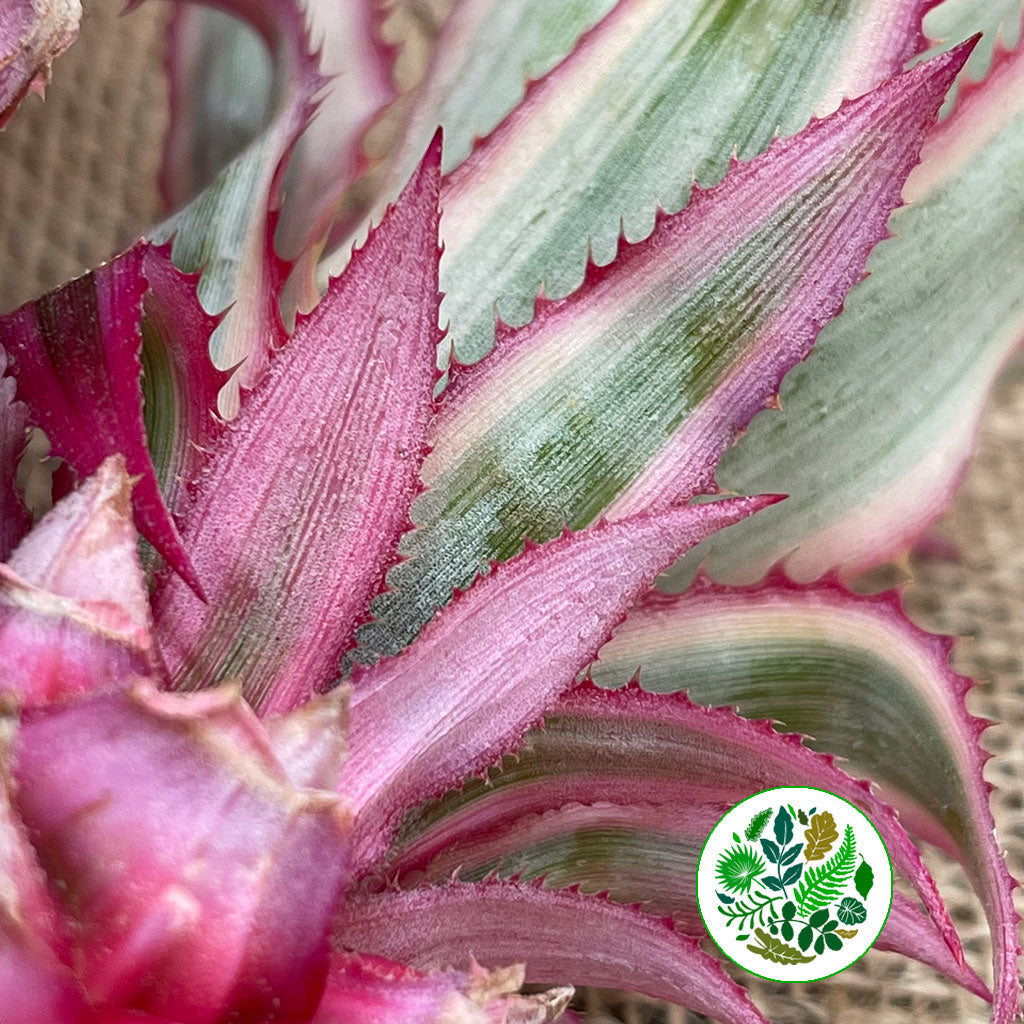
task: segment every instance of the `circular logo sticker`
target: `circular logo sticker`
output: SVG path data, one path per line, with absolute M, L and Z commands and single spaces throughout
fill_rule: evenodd
M 734 806 L 715 826 L 702 849 L 697 870 L 697 901 L 706 928 L 725 955 L 750 973 L 778 982 L 814 982 L 842 971 L 864 955 L 878 937 L 890 912 L 893 889 L 892 866 L 883 842 L 871 821 L 854 805 L 825 791 L 806 787 L 782 787 L 761 792 Z

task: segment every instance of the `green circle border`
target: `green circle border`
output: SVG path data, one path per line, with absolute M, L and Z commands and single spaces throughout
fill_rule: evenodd
M 862 810 L 850 801 L 820 787 L 787 785 L 773 787 L 754 793 L 735 804 L 722 815 L 711 829 L 702 846 L 695 873 L 695 898 L 701 919 L 709 938 L 713 941 L 720 954 L 747 974 L 775 984 L 812 984 L 838 975 L 860 961 L 874 946 L 883 931 L 891 912 L 895 889 L 895 871 L 888 849 L 877 828 Z M 850 806 L 862 817 L 875 832 L 889 863 L 891 880 L 889 905 L 878 931 L 864 952 L 848 964 L 838 970 L 814 979 L 800 979 L 782 980 L 762 975 L 750 970 L 728 954 L 717 941 L 709 928 L 702 909 L 696 883 L 699 875 L 700 865 L 711 837 L 724 819 L 742 804 L 771 792 L 793 788 L 823 793 Z

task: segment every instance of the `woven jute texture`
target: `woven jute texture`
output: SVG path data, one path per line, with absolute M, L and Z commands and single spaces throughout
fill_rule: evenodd
M 88 0 L 80 39 L 56 65 L 45 103 L 31 96 L 0 137 L 0 309 L 7 310 L 109 257 L 162 215 L 154 182 L 168 117 L 163 68 L 163 42 L 168 6 L 152 2 L 121 18 L 119 0 Z M 1011 368 L 992 397 L 970 471 L 955 503 L 940 527 L 959 550 L 955 559 L 915 561 L 906 594 L 909 612 L 925 627 L 966 637 L 955 654 L 958 669 L 980 680 L 970 699 L 972 711 L 998 721 L 983 740 L 996 755 L 986 772 L 997 788 L 993 800 L 999 835 L 1015 877 L 1024 877 L 1024 449 L 1024 370 Z M 806 986 L 780 986 L 741 977 L 774 1024 L 980 1024 L 987 1019 L 984 1004 L 921 966 L 889 954 L 872 952 L 858 964 L 828 981 Z M 968 956 L 987 980 L 989 947 L 983 916 L 959 868 L 930 853 L 928 858 L 962 933 Z M 606 992 L 583 992 L 578 1003 L 590 1020 L 631 1024 L 693 1024 L 702 1019 L 684 1011 Z

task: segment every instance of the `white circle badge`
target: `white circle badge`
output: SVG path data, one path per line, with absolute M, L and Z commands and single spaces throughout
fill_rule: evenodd
M 723 816 L 707 838 L 698 862 L 696 891 L 698 906 L 708 932 L 728 958 L 752 974 L 777 982 L 811 982 L 836 974 L 860 959 L 876 940 L 889 916 L 893 891 L 892 866 L 884 844 L 871 821 L 856 806 L 828 792 L 808 787 L 784 787 L 764 791 L 739 803 Z

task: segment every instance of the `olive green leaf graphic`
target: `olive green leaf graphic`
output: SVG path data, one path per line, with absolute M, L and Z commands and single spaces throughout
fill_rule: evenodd
M 716 866 L 716 874 L 719 884 L 729 892 L 747 893 L 754 881 L 766 868 L 765 860 L 751 848 L 744 845 L 738 845 L 727 850 L 720 856 Z
M 808 911 L 815 911 L 827 906 L 838 899 L 854 872 L 856 856 L 856 850 L 853 828 L 847 824 L 842 844 L 838 851 L 827 861 L 819 866 L 808 867 L 794 893 L 794 898 L 803 917 Z
M 842 929 L 836 928 L 836 934 L 847 940 L 855 937 L 858 933 L 858 929 Z
M 872 868 L 862 856 L 862 863 L 858 868 L 854 877 L 854 884 L 857 891 L 862 899 L 866 899 L 874 883 L 874 873 Z
M 827 810 L 814 815 L 811 819 L 809 828 L 805 830 L 804 835 L 807 841 L 804 851 L 804 857 L 808 862 L 822 860 L 832 847 L 839 837 L 833 816 Z
M 836 911 L 836 915 L 844 924 L 853 925 L 862 923 L 867 918 L 867 911 L 863 904 L 858 900 L 852 897 L 844 897 L 840 903 Z
M 811 962 L 814 956 L 804 956 L 801 951 L 784 943 L 761 928 L 756 928 L 755 932 L 762 946 L 748 945 L 747 949 L 769 961 L 786 965 Z
M 748 825 L 745 834 L 746 839 L 752 842 L 760 838 L 771 817 L 771 808 L 765 808 L 754 816 Z
M 801 809 L 799 809 L 797 814 L 798 820 L 801 825 L 808 825 L 808 819 L 806 813 Z

